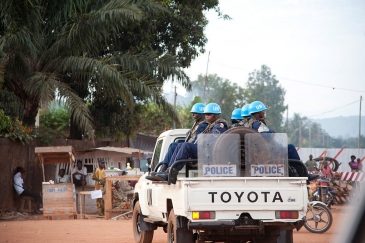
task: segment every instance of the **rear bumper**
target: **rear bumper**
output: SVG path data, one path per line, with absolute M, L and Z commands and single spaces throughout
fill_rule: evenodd
M 257 225 L 236 225 L 236 224 L 235 220 L 225 220 L 223 221 L 217 221 L 205 222 L 201 221 L 197 222 L 189 222 L 188 225 L 188 229 L 192 230 L 193 229 L 205 230 L 220 229 L 226 229 L 247 230 L 251 230 L 255 229 L 260 230 L 264 228 L 266 226 L 272 226 L 287 230 L 295 229 L 299 230 L 304 224 L 304 220 L 300 220 L 293 222 L 284 222 L 264 221 L 266 222 L 260 221 L 261 222 Z

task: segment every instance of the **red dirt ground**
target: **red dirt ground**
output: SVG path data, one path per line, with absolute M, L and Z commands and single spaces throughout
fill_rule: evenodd
M 24 220 L 16 219 L 6 221 L 1 219 L 0 224 L 0 242 L 25 242 L 29 243 L 48 242 L 106 242 L 110 243 L 123 242 L 134 242 L 132 230 L 132 220 L 121 219 L 116 221 L 112 220 L 97 219 L 77 220 L 43 220 L 43 216 L 36 215 Z M 294 232 L 294 243 L 328 243 L 341 232 L 338 228 L 342 218 L 345 214 L 344 209 L 351 206 L 334 205 L 332 211 L 334 222 L 330 230 L 323 234 L 314 234 L 307 231 L 304 227 L 298 232 Z M 160 227 L 155 233 L 153 240 L 154 243 L 165 243 L 167 240 L 167 236 Z

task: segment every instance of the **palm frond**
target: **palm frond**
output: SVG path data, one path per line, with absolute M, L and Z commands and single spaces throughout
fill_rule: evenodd
M 119 71 L 114 67 L 108 64 L 109 58 L 103 58 L 99 60 L 91 58 L 83 57 L 68 57 L 59 60 L 53 63 L 53 67 L 55 67 L 63 73 L 77 73 L 86 71 L 87 72 L 96 74 L 98 82 L 96 87 L 100 89 L 104 89 L 106 95 L 116 97 L 121 97 L 128 107 L 132 109 L 132 106 L 134 102 L 132 94 L 123 77 Z
M 94 131 L 93 120 L 90 112 L 81 98 L 66 84 L 58 81 L 58 76 L 54 73 L 42 73 L 38 72 L 33 75 L 29 78 L 24 86 L 25 90 L 31 94 L 39 97 L 43 104 L 48 104 L 56 98 L 65 102 L 65 106 L 69 108 L 72 115 L 73 120 L 83 132 L 85 134 L 87 134 L 88 138 L 94 140 Z

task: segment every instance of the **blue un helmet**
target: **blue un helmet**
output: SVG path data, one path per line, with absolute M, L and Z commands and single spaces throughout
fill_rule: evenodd
M 242 110 L 241 108 L 237 108 L 232 111 L 231 119 L 242 120 L 242 114 L 241 116 Z
M 221 114 L 221 109 L 219 105 L 215 103 L 210 103 L 206 105 L 204 109 L 204 112 L 202 113 L 207 114 L 209 113 L 214 114 Z
M 250 116 L 249 107 L 250 104 L 247 104 L 243 106 L 241 110 L 242 110 L 241 115 L 241 116 L 246 117 Z
M 267 109 L 264 104 L 260 101 L 256 101 L 252 102 L 249 106 L 249 113 L 251 114 L 263 111 Z
M 193 105 L 191 111 L 189 112 L 194 113 L 203 114 L 205 106 L 203 103 L 197 103 Z

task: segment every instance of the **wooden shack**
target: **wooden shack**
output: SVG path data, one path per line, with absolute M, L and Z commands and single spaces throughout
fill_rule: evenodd
M 56 147 L 35 147 L 35 153 L 37 153 L 41 163 L 43 174 L 42 192 L 43 200 L 43 215 L 47 218 L 51 219 L 55 216 L 65 216 L 73 218 L 77 215 L 76 206 L 76 197 L 75 188 L 73 182 L 72 174 L 72 169 L 70 171 L 70 175 L 71 183 L 51 184 L 45 180 L 44 166 L 48 164 L 69 163 L 71 168 L 72 168 L 75 160 L 74 151 L 72 146 L 60 146 Z

